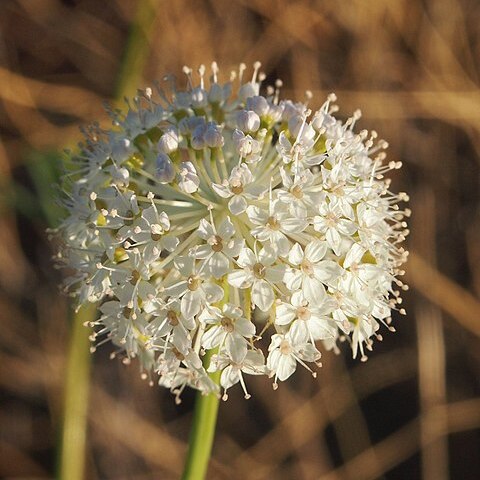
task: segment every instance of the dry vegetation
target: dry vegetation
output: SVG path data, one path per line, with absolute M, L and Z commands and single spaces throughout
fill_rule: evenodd
M 360 106 L 364 115 L 361 127 L 374 128 L 390 142 L 389 156 L 404 161 L 404 168 L 394 177 L 394 189 L 411 193 L 411 255 L 407 276 L 411 288 L 405 299 L 408 317 L 395 317 L 396 334 L 386 333 L 366 364 L 325 353 L 324 366 L 315 382 L 305 371 L 274 393 L 264 380 L 252 381 L 250 401 L 246 402 L 238 391 L 222 406 L 209 479 L 339 480 L 408 479 L 438 480 L 480 478 L 480 391 L 479 387 L 480 283 L 479 199 L 480 147 L 480 3 L 476 0 L 314 0 L 149 1 L 157 6 L 149 32 L 149 52 L 140 87 L 168 72 L 179 73 L 184 62 L 192 66 L 215 59 L 228 70 L 241 61 L 261 60 L 270 81 L 280 76 L 284 82 L 284 96 L 302 98 L 305 88 L 314 91 L 313 106 L 319 106 L 327 93 L 335 90 L 344 116 Z M 48 479 L 54 475 L 68 333 L 67 302 L 56 290 L 57 275 L 49 262 L 51 252 L 43 229 L 57 217 L 49 187 L 55 152 L 79 140 L 78 126 L 105 117 L 100 103 L 132 85 L 117 86 L 128 38 L 140 1 L 50 0 L 3 0 L 0 4 L 0 364 L 0 478 Z M 175 479 L 181 472 L 194 396 L 188 394 L 177 408 L 168 392 L 149 387 L 139 378 L 135 364 L 128 367 L 109 359 L 108 345 L 95 354 L 89 417 L 87 479 Z

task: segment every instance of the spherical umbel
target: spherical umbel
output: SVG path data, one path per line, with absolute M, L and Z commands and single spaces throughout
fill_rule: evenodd
M 405 221 L 410 212 L 396 204 L 409 198 L 404 194 L 391 194 L 387 171 L 401 167 L 399 162 L 384 163 L 386 142 L 377 140 L 377 133 L 353 132 L 359 111 L 345 122 L 335 119 L 335 96 L 331 94 L 318 111 L 312 112 L 305 104 L 279 99 L 280 82 L 262 97 L 260 65 L 256 62 L 252 77 L 245 80 L 245 65 L 224 84 L 219 83 L 219 71 L 215 62 L 208 82 L 202 65 L 197 82 L 191 68 L 183 69 L 188 78 L 188 89 L 178 91 L 172 82 L 135 98 L 125 114 L 112 112 L 112 130 L 90 127 L 66 178 L 64 204 L 69 213 L 56 233 L 63 241 L 57 260 L 69 270 L 64 287 L 78 298 L 78 303 L 99 302 L 100 317 L 95 323 L 94 340 L 112 341 L 128 360 L 137 356 L 142 365 L 144 379 L 159 374 L 159 382 L 179 396 L 186 385 L 206 393 L 227 390 L 238 382 L 249 399 L 246 383 L 248 375 L 271 376 L 275 388 L 301 365 L 313 373 L 319 364 L 321 347 L 338 351 L 337 342 L 347 339 L 355 356 L 365 360 L 382 323 L 390 328 L 391 314 L 402 303 L 398 292 L 407 288 L 398 278 L 408 253 L 399 245 L 408 233 Z M 221 370 L 220 388 L 208 375 Z M 206 351 L 214 352 L 203 362 Z

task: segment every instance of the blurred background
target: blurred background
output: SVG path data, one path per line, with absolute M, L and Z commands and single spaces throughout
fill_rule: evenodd
M 325 352 L 324 366 L 315 382 L 303 368 L 274 393 L 269 382 L 254 378 L 249 384 L 253 398 L 245 402 L 239 388 L 231 389 L 229 403 L 222 403 L 209 479 L 362 480 L 375 479 L 472 480 L 480 478 L 480 217 L 478 208 L 480 197 L 480 2 L 476 0 L 285 0 L 113 1 L 79 0 L 1 0 L 0 11 L 0 478 L 47 479 L 55 477 L 71 317 L 67 299 L 58 292 L 59 273 L 51 265 L 52 249 L 44 229 L 56 225 L 61 214 L 53 198 L 62 150 L 80 141 L 79 126 L 97 120 L 109 125 L 101 101 L 113 101 L 172 72 L 180 76 L 184 63 L 193 67 L 216 60 L 226 73 L 242 62 L 261 61 L 269 83 L 280 77 L 284 81 L 283 97 L 303 99 L 306 88 L 314 92 L 312 107 L 319 107 L 329 92 L 336 92 L 342 118 L 359 108 L 364 112 L 359 128 L 373 128 L 390 143 L 389 159 L 404 161 L 404 169 L 394 172 L 392 190 L 409 192 L 412 212 L 408 245 L 411 254 L 405 278 L 411 289 L 403 296 L 407 315 L 393 317 L 397 333 L 385 332 L 365 365 L 351 359 L 347 348 L 340 356 Z M 176 479 L 182 470 L 194 397 L 189 391 L 177 407 L 166 389 L 150 388 L 139 376 L 139 366 L 108 360 L 112 349 L 108 344 L 93 354 L 88 417 L 86 479 Z

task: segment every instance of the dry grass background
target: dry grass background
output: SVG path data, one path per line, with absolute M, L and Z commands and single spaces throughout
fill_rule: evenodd
M 365 365 L 351 360 L 348 355 L 325 354 L 324 366 L 316 381 L 302 372 L 274 393 L 267 381 L 251 381 L 252 399 L 246 402 L 237 390 L 222 407 L 209 479 L 367 480 L 372 479 L 474 480 L 480 478 L 480 299 L 479 177 L 480 169 L 480 2 L 476 0 L 249 0 L 149 1 L 156 6 L 149 38 L 149 52 L 140 87 L 168 72 L 179 73 L 184 63 L 193 66 L 216 59 L 227 71 L 242 61 L 261 60 L 270 82 L 281 76 L 285 86 L 283 95 L 302 99 L 305 88 L 314 90 L 313 106 L 319 106 L 328 92 L 336 91 L 343 116 L 359 107 L 363 110 L 362 128 L 375 128 L 390 143 L 389 158 L 404 160 L 404 168 L 394 176 L 394 189 L 411 193 L 411 259 L 407 267 L 410 290 L 405 297 L 408 316 L 395 318 L 396 334 L 386 333 Z M 44 228 L 57 217 L 49 186 L 54 173 L 55 152 L 79 140 L 78 126 L 105 117 L 100 103 L 114 95 L 128 37 L 140 1 L 50 0 L 4 0 L 0 1 L 0 478 L 46 479 L 54 476 L 68 333 L 67 300 L 58 294 Z M 148 386 L 140 379 L 134 364 L 129 367 L 108 360 L 109 346 L 95 353 L 89 416 L 87 479 L 173 479 L 179 477 L 186 448 L 193 396 L 187 393 L 181 406 L 175 406 L 169 392 Z

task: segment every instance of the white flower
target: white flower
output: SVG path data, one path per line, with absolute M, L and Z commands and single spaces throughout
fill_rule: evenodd
M 293 217 L 305 218 L 310 214 L 317 211 L 319 205 L 321 205 L 325 198 L 325 193 L 315 183 L 315 176 L 309 169 L 302 169 L 295 172 L 294 176 L 288 175 L 284 168 L 280 167 L 280 172 L 285 190 L 279 189 L 277 193 L 279 200 L 287 205 L 290 212 Z
M 294 291 L 301 289 L 303 295 L 308 301 L 313 302 L 318 305 L 325 301 L 327 296 L 324 284 L 331 285 L 342 272 L 341 267 L 334 260 L 323 260 L 328 247 L 325 241 L 314 240 L 307 245 L 304 252 L 298 242 L 293 246 L 288 255 L 288 260 L 295 268 L 290 268 L 286 271 L 284 279 L 286 285 L 289 290 Z
M 333 302 L 325 301 L 321 304 L 313 304 L 305 300 L 300 292 L 295 292 L 292 296 L 290 303 L 282 302 L 276 307 L 276 313 L 275 324 L 279 326 L 286 326 L 290 325 L 289 331 L 291 337 L 306 343 L 329 338 L 334 338 L 336 335 L 336 327 L 330 315 L 333 309 Z
M 225 304 L 221 310 L 216 307 L 210 307 L 205 309 L 199 316 L 199 320 L 210 326 L 202 336 L 201 341 L 202 346 L 207 349 L 211 349 L 217 347 L 221 348 L 224 347 L 229 354 L 234 355 L 236 350 L 243 349 L 247 350 L 247 339 L 252 338 L 255 333 L 255 325 L 250 321 L 243 317 L 243 310 L 231 304 Z
M 244 378 L 242 373 L 250 375 L 262 375 L 266 374 L 265 359 L 263 353 L 259 350 L 248 350 L 245 348 L 238 348 L 228 353 L 224 350 L 222 353 L 213 355 L 208 370 L 209 372 L 222 371 L 220 379 L 220 384 L 224 389 L 223 399 L 227 401 L 228 397 L 227 390 L 239 382 L 241 383 L 244 393 L 245 398 L 248 399 L 251 397 L 247 390 Z
M 255 226 L 251 231 L 252 235 L 260 241 L 268 245 L 281 256 L 286 256 L 290 248 L 291 243 L 288 238 L 290 234 L 294 234 L 299 233 L 306 229 L 308 223 L 306 219 L 293 217 L 286 211 L 282 209 L 282 204 L 278 201 L 270 202 L 269 208 L 263 208 L 251 205 L 247 209 L 247 214 L 250 220 Z
M 254 163 L 260 160 L 260 156 L 262 145 L 260 141 L 253 139 L 250 135 L 246 135 L 242 132 L 236 129 L 233 133 L 233 141 L 237 152 L 240 157 L 244 159 L 248 163 Z
M 237 113 L 237 124 L 239 129 L 244 132 L 255 132 L 259 129 L 260 125 L 260 118 L 257 113 L 251 110 L 243 110 Z
M 179 179 L 178 182 L 181 190 L 186 193 L 192 193 L 196 192 L 200 183 L 196 170 L 194 166 L 191 162 L 182 162 L 180 166 L 180 170 L 178 175 Z
M 354 234 L 357 229 L 354 222 L 348 219 L 343 217 L 343 214 L 336 204 L 332 203 L 325 203 L 320 206 L 319 215 L 314 217 L 313 224 L 315 230 L 325 235 L 325 239 L 336 255 L 341 255 L 342 251 L 342 236 L 350 236 Z
M 222 288 L 211 281 L 207 273 L 198 271 L 195 261 L 192 257 L 184 256 L 178 257 L 175 261 L 175 265 L 179 272 L 185 279 L 169 287 L 165 291 L 166 294 L 174 298 L 181 298 L 181 312 L 185 317 L 190 318 L 198 314 L 203 307 L 207 304 L 214 303 L 222 299 L 224 293 Z
M 220 225 L 216 230 L 215 226 L 204 219 L 200 220 L 200 224 L 197 233 L 199 237 L 206 241 L 206 244 L 195 246 L 191 251 L 191 255 L 195 258 L 203 260 L 201 268 L 218 279 L 228 272 L 231 260 L 238 256 L 244 245 L 244 239 L 232 238 L 235 230 L 230 218 L 227 217 Z
M 228 283 L 236 288 L 242 289 L 251 288 L 251 298 L 253 306 L 257 306 L 261 311 L 268 311 L 275 299 L 274 286 L 282 281 L 285 273 L 285 265 L 274 265 L 276 258 L 273 252 L 263 249 L 257 254 L 248 248 L 244 248 L 241 252 L 237 261 L 238 266 L 242 268 L 234 271 L 228 275 Z
M 290 377 L 295 371 L 298 362 L 305 366 L 305 362 L 315 362 L 319 360 L 321 356 L 320 352 L 312 344 L 301 341 L 288 334 L 277 334 L 273 335 L 269 348 L 269 354 L 267 360 L 267 367 L 275 378 L 274 387 L 278 380 L 284 381 Z
M 235 215 L 239 215 L 245 211 L 248 205 L 248 201 L 260 198 L 268 188 L 254 183 L 254 178 L 246 164 L 242 164 L 233 168 L 228 179 L 222 184 L 213 183 L 212 187 L 219 196 L 223 198 L 229 198 L 228 207 L 231 213 Z
M 65 177 L 63 203 L 68 215 L 56 232 L 59 238 L 58 264 L 65 268 L 64 290 L 76 297 L 78 305 L 99 301 L 101 316 L 93 324 L 98 345 L 111 341 L 129 360 L 135 357 L 149 379 L 156 371 L 160 385 L 170 388 L 177 402 L 186 386 L 206 394 L 228 389 L 239 382 L 248 399 L 246 375 L 274 376 L 274 386 L 291 376 L 299 363 L 309 370 L 319 362 L 319 346 L 339 352 L 337 341 L 351 346 L 352 354 L 365 360 L 382 324 L 391 330 L 392 312 L 404 313 L 399 292 L 408 288 L 399 279 L 408 253 L 400 245 L 408 234 L 406 219 L 411 212 L 396 205 L 409 199 L 405 193 L 392 194 L 387 172 L 400 168 L 401 162 L 384 162 L 386 143 L 366 131 L 353 131 L 360 114 L 356 112 L 345 122 L 335 119 L 335 96 L 331 94 L 317 112 L 311 112 L 305 103 L 279 99 L 281 81 L 263 95 L 260 86 L 265 78 L 258 61 L 247 79 L 244 64 L 223 83 L 216 62 L 211 63 L 211 76 L 201 65 L 196 76 L 185 66 L 188 87 L 182 91 L 172 82 L 168 94 L 148 89 L 127 105 L 127 112 L 109 109 L 113 127 L 109 130 L 95 124 L 85 129 L 86 138 L 69 162 Z M 220 370 L 220 386 L 208 374 Z M 261 346 L 269 342 L 268 357 Z

